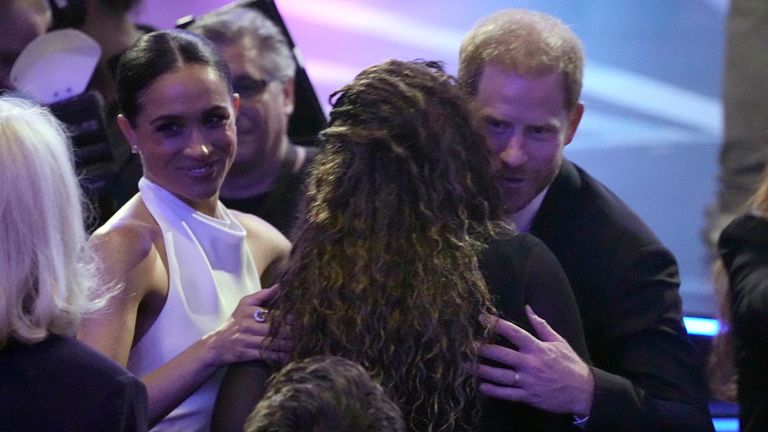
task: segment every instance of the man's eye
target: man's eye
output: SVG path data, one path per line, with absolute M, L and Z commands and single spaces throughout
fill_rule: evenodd
M 246 76 L 241 77 L 236 77 L 233 81 L 233 91 L 239 94 L 241 98 L 246 99 L 261 96 L 264 92 L 270 81 L 263 79 L 256 79 Z
M 502 121 L 490 118 L 489 118 L 485 120 L 485 122 L 488 129 L 493 132 L 501 132 L 507 130 L 509 126 L 507 122 Z
M 542 136 L 540 137 L 547 136 L 554 132 L 553 128 L 548 126 L 531 126 L 527 128 L 527 133 L 533 136 Z

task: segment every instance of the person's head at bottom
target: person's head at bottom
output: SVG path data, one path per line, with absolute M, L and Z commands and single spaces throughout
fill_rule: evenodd
M 249 417 L 244 428 L 245 432 L 297 432 L 301 431 L 328 432 L 396 432 L 405 430 L 400 409 L 389 398 L 383 390 L 358 363 L 340 357 L 330 356 L 318 356 L 291 363 L 270 379 L 269 386 L 265 395 Z

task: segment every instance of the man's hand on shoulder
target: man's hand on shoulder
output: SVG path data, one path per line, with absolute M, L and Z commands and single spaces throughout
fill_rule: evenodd
M 488 321 L 497 334 L 503 337 L 516 346 L 517 350 L 494 344 L 481 344 L 479 348 L 480 363 L 471 371 L 483 381 L 479 388 L 481 393 L 496 398 L 525 403 L 548 412 L 573 414 L 581 417 L 589 415 L 594 394 L 594 378 L 590 368 L 576 353 L 565 340 L 550 327 L 547 322 L 536 315 L 530 307 L 526 306 L 526 311 L 538 338 L 512 323 L 496 317 L 485 315 L 480 319 Z M 483 359 L 492 360 L 502 366 L 493 366 L 481 363 Z

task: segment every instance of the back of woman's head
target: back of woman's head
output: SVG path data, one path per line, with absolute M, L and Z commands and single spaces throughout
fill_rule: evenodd
M 51 333 L 63 335 L 73 334 L 82 313 L 90 307 L 88 293 L 92 286 L 89 267 L 83 264 L 86 258 L 86 233 L 84 229 L 81 194 L 75 173 L 69 140 L 60 122 L 47 110 L 30 102 L 7 97 L 0 97 L 0 182 L 3 186 L 0 190 L 0 280 L 0 347 L 11 337 L 29 344 L 44 339 Z
M 116 81 L 119 107 L 121 112 L 133 125 L 141 110 L 141 100 L 144 93 L 160 76 L 173 72 L 186 65 L 194 64 L 208 66 L 215 70 L 226 83 L 230 92 L 232 91 L 230 71 L 226 62 L 213 43 L 199 35 L 187 31 L 173 29 L 154 32 L 142 36 L 122 55 L 118 65 Z
M 360 204 L 361 210 L 376 210 L 376 217 L 401 216 L 401 211 L 421 210 L 422 214 L 414 216 L 433 224 L 477 223 L 500 218 L 499 194 L 489 170 L 491 158 L 469 110 L 468 102 L 451 76 L 444 73 L 438 63 L 390 61 L 364 70 L 349 84 L 332 95 L 333 105 L 329 127 L 322 134 L 324 150 L 323 164 L 318 164 L 318 178 L 331 178 L 332 182 L 317 182 L 317 193 L 325 195 L 321 201 L 332 207 L 349 207 L 348 198 L 352 196 L 370 199 L 370 204 Z M 322 169 L 337 170 L 336 164 L 325 163 L 329 158 L 344 163 L 342 176 L 323 175 Z M 402 220 L 391 221 L 398 227 L 405 226 Z M 397 200 L 388 204 L 381 204 L 382 199 Z
M 470 421 L 465 415 L 472 403 L 475 387 L 462 365 L 477 358 L 473 342 L 487 331 L 478 321 L 478 314 L 492 309 L 487 289 L 476 265 L 483 238 L 494 234 L 499 216 L 498 194 L 491 176 L 490 157 L 456 82 L 433 64 L 391 61 L 362 71 L 354 81 L 336 93 L 329 128 L 322 133 L 323 147 L 312 168 L 305 212 L 297 233 L 290 269 L 281 283 L 281 293 L 276 301 L 275 330 L 283 324 L 283 311 L 291 316 L 291 330 L 298 359 L 317 354 L 338 354 L 358 361 L 378 378 L 400 405 L 411 428 L 419 430 L 453 429 Z

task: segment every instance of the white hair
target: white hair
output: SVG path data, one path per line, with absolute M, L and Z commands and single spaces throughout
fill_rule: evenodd
M 0 216 L 0 322 L 0 347 L 4 346 L 10 337 L 25 343 L 39 342 L 52 334 L 73 336 L 83 314 L 100 306 L 104 301 L 91 299 L 91 292 L 94 287 L 93 262 L 86 245 L 87 235 L 84 227 L 83 210 L 84 201 L 75 172 L 70 140 L 63 126 L 48 110 L 28 101 L 10 97 L 0 97 Z

